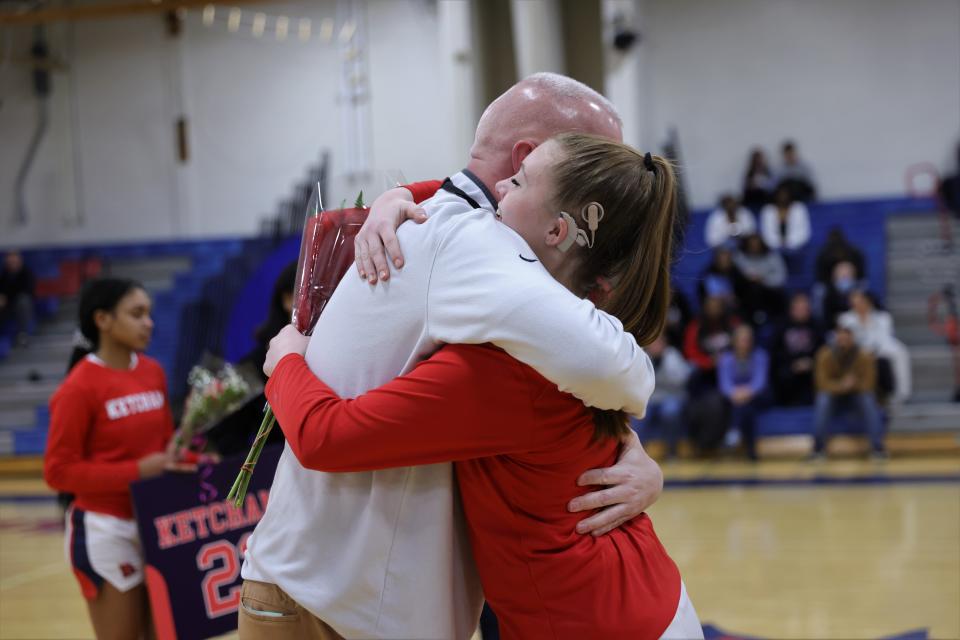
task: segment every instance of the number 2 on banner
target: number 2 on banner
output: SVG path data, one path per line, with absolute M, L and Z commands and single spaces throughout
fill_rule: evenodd
M 199 551 L 196 558 L 198 568 L 206 573 L 201 583 L 201 589 L 208 618 L 216 618 L 236 611 L 240 601 L 241 584 L 233 585 L 237 580 L 240 572 L 240 563 L 238 555 L 245 551 L 247 534 L 240 541 L 239 547 L 227 540 L 220 540 L 206 544 Z M 233 584 L 224 595 L 221 590 Z M 220 566 L 214 569 L 219 560 Z

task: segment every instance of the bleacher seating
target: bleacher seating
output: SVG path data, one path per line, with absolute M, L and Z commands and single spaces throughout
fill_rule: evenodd
M 886 296 L 887 266 L 885 221 L 888 216 L 908 212 L 928 212 L 936 210 L 935 202 L 925 199 L 898 198 L 894 199 L 814 203 L 809 206 L 812 230 L 810 242 L 797 258 L 799 268 L 790 274 L 787 285 L 788 291 L 804 290 L 809 292 L 814 282 L 814 266 L 818 250 L 823 244 L 830 229 L 837 226 L 864 253 L 868 281 L 871 289 L 882 301 Z M 674 285 L 684 293 L 695 310 L 698 306 L 697 285 L 700 274 L 709 265 L 713 253 L 704 241 L 704 228 L 711 209 L 693 211 L 683 239 L 683 249 L 679 251 L 673 271 Z M 773 407 L 759 414 L 756 427 L 758 437 L 789 435 L 812 435 L 813 407 Z M 849 414 L 840 414 L 831 426 L 832 433 L 856 433 L 860 428 Z M 644 439 L 659 439 L 661 434 L 649 431 L 645 425 L 641 434 Z M 762 327 L 758 334 L 761 339 L 771 334 Z
M 251 347 L 252 329 L 262 321 L 276 274 L 295 257 L 300 242 L 295 238 L 223 239 L 24 250 L 25 260 L 38 278 L 38 318 L 48 318 L 56 313 L 61 297 L 75 296 L 84 278 L 101 273 L 124 275 L 111 269 L 112 264 L 129 263 L 133 259 L 186 258 L 190 267 L 175 274 L 167 287 L 154 293 L 155 336 L 148 352 L 164 366 L 175 402 L 182 397 L 186 373 L 206 349 L 235 360 Z M 812 241 L 800 258 L 806 267 L 791 276 L 789 289 L 809 289 L 813 282 L 813 265 L 818 248 L 831 227 L 838 226 L 864 251 L 871 288 L 883 299 L 886 289 L 886 243 L 884 221 L 888 215 L 933 210 L 933 202 L 893 198 L 888 200 L 823 203 L 811 205 Z M 696 286 L 699 275 L 712 255 L 702 239 L 707 210 L 694 212 L 674 269 L 674 282 L 697 308 Z M 810 434 L 812 425 L 812 408 L 772 408 L 759 416 L 758 436 Z M 36 406 L 33 427 L 12 430 L 12 453 L 37 454 L 43 451 L 49 417 L 45 404 Z M 838 432 L 851 432 L 855 427 L 849 419 L 841 416 L 835 426 Z M 11 345 L 0 336 L 0 366 Z
M 172 389 L 179 388 L 174 384 L 178 355 L 184 351 L 181 347 L 184 341 L 184 310 L 202 296 L 205 283 L 225 270 L 227 261 L 264 240 L 223 239 L 219 240 L 186 241 L 27 250 L 23 252 L 26 264 L 33 270 L 38 280 L 38 306 L 49 316 L 55 311 L 60 300 L 75 298 L 85 278 L 100 274 L 124 277 L 125 265 L 136 265 L 138 260 L 182 259 L 186 269 L 174 274 L 171 282 L 143 283 L 150 289 L 152 284 L 161 288 L 153 290 L 155 331 L 153 340 L 147 353 L 159 361 L 167 374 Z M 36 407 L 33 424 L 13 425 L 12 430 L 12 453 L 19 455 L 43 453 L 50 413 L 43 402 Z M 65 369 L 67 353 L 63 353 L 63 360 L 54 367 L 59 374 Z

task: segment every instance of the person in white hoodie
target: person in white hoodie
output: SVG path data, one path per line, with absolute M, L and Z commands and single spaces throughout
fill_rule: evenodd
M 808 209 L 804 203 L 793 199 L 788 188 L 781 187 L 776 190 L 774 197 L 774 203 L 766 205 L 761 211 L 761 234 L 768 247 L 782 251 L 792 252 L 804 248 L 811 240 L 811 227 Z
M 854 289 L 849 296 L 851 309 L 840 316 L 837 323 L 851 328 L 860 347 L 867 352 L 872 354 L 880 361 L 885 359 L 889 362 L 893 376 L 893 387 L 892 400 L 897 403 L 905 402 L 912 393 L 912 377 L 909 353 L 905 345 L 895 337 L 892 317 L 890 313 L 878 308 L 870 294 L 862 289 Z
M 756 232 L 756 221 L 753 214 L 739 203 L 735 196 L 728 193 L 721 197 L 720 206 L 711 213 L 707 219 L 705 231 L 705 239 L 708 246 L 714 248 Z

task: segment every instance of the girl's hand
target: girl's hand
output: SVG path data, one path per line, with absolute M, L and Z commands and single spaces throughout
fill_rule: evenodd
M 165 452 L 155 452 L 144 457 L 138 460 L 138 469 L 140 478 L 149 478 L 161 475 L 165 470 L 170 461 L 170 456 Z
M 592 515 L 579 522 L 576 529 L 578 533 L 600 536 L 624 524 L 642 513 L 658 499 L 663 488 L 663 477 L 662 470 L 643 448 L 636 434 L 632 430 L 622 438 L 623 449 L 617 463 L 613 467 L 587 471 L 578 480 L 578 486 L 601 485 L 605 488 L 574 498 L 567 506 L 570 512 L 597 511 Z
M 389 261 L 398 269 L 402 268 L 404 261 L 396 231 L 404 221 L 413 220 L 418 224 L 425 222 L 427 217 L 423 209 L 414 203 L 412 193 L 404 187 L 397 187 L 382 194 L 373 203 L 366 221 L 355 239 L 355 260 L 359 276 L 370 284 L 375 284 L 379 279 L 385 281 L 389 279 L 390 272 Z
M 264 364 L 263 371 L 267 378 L 271 376 L 276 366 L 283 357 L 292 353 L 304 355 L 309 341 L 309 337 L 302 335 L 292 324 L 285 327 L 271 340 Z

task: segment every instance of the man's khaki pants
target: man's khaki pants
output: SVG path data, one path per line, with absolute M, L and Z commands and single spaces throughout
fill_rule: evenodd
M 242 587 L 239 614 L 239 633 L 241 640 L 344 640 L 332 628 L 298 604 L 276 585 L 250 580 L 245 580 Z

